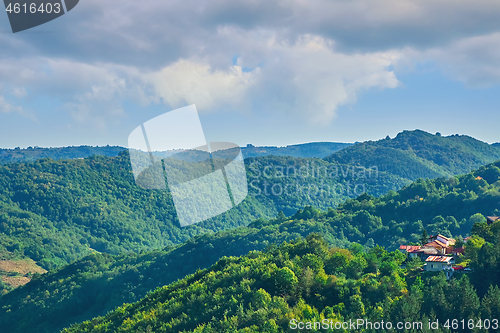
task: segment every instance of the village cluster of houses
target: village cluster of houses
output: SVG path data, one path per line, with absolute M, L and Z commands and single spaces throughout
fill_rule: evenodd
M 401 244 L 400 249 L 403 253 L 407 253 L 411 258 L 418 257 L 425 262 L 424 270 L 429 271 L 440 271 L 448 267 L 455 263 L 455 260 L 458 256 L 463 254 L 464 249 L 463 247 L 455 248 L 455 240 L 441 235 L 437 235 L 435 236 L 431 236 L 428 243 L 422 246 L 402 245 Z
M 403 253 L 407 253 L 411 258 L 418 257 L 425 262 L 424 266 L 424 270 L 429 271 L 439 271 L 444 270 L 450 277 L 453 273 L 454 269 L 452 266 L 459 255 L 463 255 L 464 251 L 464 247 L 455 247 L 456 242 L 453 238 L 449 238 L 441 235 L 430 236 L 428 243 L 422 246 L 405 245 L 401 245 L 400 249 Z M 500 216 L 487 216 L 486 220 L 489 225 L 500 220 Z M 470 237 L 464 239 L 465 243 Z M 455 269 L 460 269 L 460 267 L 455 267 Z

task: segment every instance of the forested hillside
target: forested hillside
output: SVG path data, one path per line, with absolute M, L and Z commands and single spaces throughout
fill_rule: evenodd
M 244 158 L 253 157 L 258 157 L 271 155 L 278 156 L 286 156 L 306 158 L 308 157 L 323 158 L 352 145 L 353 144 L 347 143 L 321 142 L 315 142 L 309 143 L 280 147 L 268 146 L 257 146 L 249 145 L 241 148 Z
M 382 154 L 371 160 L 362 150 L 381 143 L 364 143 L 349 147 L 329 158 L 330 162 L 315 158 L 297 158 L 286 156 L 249 157 L 245 160 L 249 185 L 249 196 L 237 208 L 202 223 L 183 228 L 179 227 L 171 196 L 168 191 L 146 190 L 139 188 L 134 181 L 127 151 L 122 151 L 118 157 L 93 156 L 82 159 L 65 160 L 39 159 L 34 162 L 10 163 L 0 167 L 0 256 L 7 259 L 30 258 L 46 269 L 61 266 L 95 251 L 117 254 L 132 251 L 150 250 L 181 243 L 196 235 L 245 225 L 254 219 L 274 217 L 280 210 L 289 216 L 308 205 L 323 210 L 337 206 L 347 199 L 357 197 L 364 192 L 376 197 L 401 188 L 418 175 L 436 176 L 440 174 L 400 156 L 412 151 L 429 165 L 441 157 L 449 167 L 447 173 L 456 172 L 487 159 L 495 148 L 467 137 L 452 137 L 444 138 L 417 131 L 401 133 L 396 139 L 383 141 L 397 154 Z M 364 166 L 355 161 L 359 154 L 367 156 Z M 410 240 L 416 237 L 399 232 L 397 236 Z M 446 156 L 452 148 L 457 148 L 453 160 Z M 458 231 L 455 222 L 451 220 L 449 232 Z M 74 147 L 73 152 L 92 147 Z M 460 150 L 449 142 L 460 142 Z M 460 215 L 460 221 L 470 216 Z M 403 221 L 396 220 L 399 227 Z M 108 147 L 112 151 L 117 147 Z
M 201 268 L 209 267 L 223 256 L 238 256 L 253 250 L 263 250 L 272 244 L 279 244 L 315 233 L 320 234 L 331 246 L 348 247 L 351 242 L 357 242 L 369 249 L 379 244 L 390 250 L 396 249 L 400 244 L 419 243 L 424 228 L 429 234 L 439 233 L 450 236 L 468 236 L 474 224 L 482 227 L 473 229 L 477 234 L 481 233 L 489 242 L 494 242 L 492 231 L 484 226 L 485 216 L 500 214 L 500 161 L 466 175 L 445 179 L 418 181 L 397 192 L 392 192 L 379 198 L 363 195 L 343 203 L 336 209 L 330 209 L 322 212 L 310 206 L 298 211 L 291 218 L 281 214 L 275 219 L 258 219 L 248 226 L 222 232 L 195 237 L 179 247 L 138 255 L 124 255 L 117 257 L 104 254 L 94 254 L 66 267 L 36 278 L 33 282 L 10 293 L 0 299 L 0 307 L 5 310 L 0 316 L 0 322 L 4 323 L 10 332 L 24 332 L 27 327 L 35 328 L 39 333 L 53 332 L 76 321 L 80 321 L 103 314 L 124 302 L 133 302 L 145 296 L 148 291 L 170 283 Z M 40 315 L 29 317 L 30 312 Z
M 142 189 L 135 184 L 131 169 L 128 152 L 123 152 L 117 157 L 93 156 L 85 159 L 56 161 L 44 158 L 31 163 L 17 163 L 0 166 L 0 255 L 7 258 L 28 257 L 36 261 L 46 269 L 53 268 L 80 258 L 92 250 L 116 254 L 132 251 L 150 250 L 181 243 L 196 235 L 245 225 L 259 217 L 273 217 L 281 210 L 290 215 L 308 204 L 323 209 L 337 205 L 347 198 L 356 196 L 366 191 L 376 196 L 401 187 L 407 183 L 396 176 L 374 171 L 370 174 L 357 170 L 354 174 L 349 167 L 330 163 L 317 159 L 306 159 L 287 157 L 265 157 L 247 159 L 250 195 L 237 208 L 202 223 L 180 229 L 171 196 L 168 191 Z M 276 175 L 280 168 L 296 171 L 285 176 Z M 315 171 L 323 167 L 321 176 Z
M 389 331 L 388 322 L 394 330 L 399 323 L 411 323 L 407 332 L 467 332 L 497 332 L 499 327 L 498 319 L 500 315 L 500 290 L 498 286 L 500 263 L 500 221 L 491 226 L 492 239 L 480 248 L 479 252 L 488 254 L 488 260 L 472 258 L 471 266 L 477 270 L 469 274 L 457 273 L 448 281 L 443 272 L 419 272 L 420 262 L 410 261 L 405 269 L 399 267 L 406 257 L 398 251 L 388 252 L 379 246 L 366 251 L 354 245 L 348 250 L 328 247 L 321 237 L 310 235 L 304 240 L 283 244 L 263 252 L 253 251 L 242 257 L 224 257 L 209 269 L 200 270 L 176 282 L 156 290 L 137 303 L 123 305 L 105 316 L 81 323 L 63 331 L 64 333 L 161 332 L 286 332 L 318 322 L 334 331 L 336 322 L 356 322 L 355 330 L 348 324 L 347 329 L 337 331 L 375 332 L 365 322 L 378 323 L 386 322 L 381 331 Z M 490 285 L 481 280 L 485 262 L 490 270 Z M 437 329 L 429 329 L 429 322 L 439 322 Z M 478 251 L 473 243 L 470 253 Z M 318 327 L 304 331 L 321 331 Z M 365 320 L 359 327 L 357 319 Z M 420 329 L 412 323 L 422 323 Z M 466 251 L 471 247 L 466 244 Z
M 249 197 L 235 209 L 204 222 L 180 229 L 169 191 L 143 190 L 134 183 L 127 151 L 116 157 L 94 156 L 83 159 L 54 161 L 48 158 L 26 163 L 10 163 L 0 167 L 0 256 L 7 259 L 30 258 L 46 269 L 57 267 L 82 257 L 94 250 L 113 254 L 162 248 L 169 245 L 179 244 L 196 235 L 242 226 L 259 217 L 270 218 L 282 210 L 288 217 L 309 204 L 322 211 L 338 205 L 348 198 L 354 198 L 365 192 L 374 196 L 379 196 L 402 187 L 410 182 L 402 176 L 411 177 L 429 172 L 410 163 L 412 168 L 416 166 L 412 175 L 395 175 L 390 172 L 405 174 L 400 170 L 412 170 L 403 166 L 404 159 L 381 154 L 380 160 L 373 160 L 365 166 L 326 161 L 314 158 L 301 158 L 271 156 L 246 159 L 249 188 Z M 395 140 L 385 140 L 394 146 L 397 142 L 420 155 L 445 156 L 442 140 L 462 142 L 459 159 L 447 161 L 458 167 L 462 161 L 474 160 L 475 156 L 484 156 L 492 147 L 466 137 L 443 138 L 417 131 L 401 133 Z M 355 162 L 359 149 L 372 144 L 363 143 L 344 149 L 341 153 L 343 163 Z M 417 236 L 403 233 L 395 227 L 396 236 L 413 241 Z M 397 223 L 385 224 L 390 228 L 395 225 L 404 230 L 404 222 L 394 218 Z M 460 230 L 452 219 L 447 230 L 453 232 Z M 470 147 L 466 157 L 463 147 L 467 141 Z M 457 223 L 470 217 L 466 214 L 461 214 Z M 385 165 L 393 165 L 386 171 L 381 171 Z M 457 215 L 448 211 L 444 217 Z M 407 230 L 418 230 L 418 225 Z M 375 233 L 368 238 L 379 237 Z
M 399 133 L 394 139 L 388 138 L 377 141 L 369 141 L 360 143 L 333 154 L 325 159 L 331 162 L 335 161 L 344 164 L 360 165 L 367 167 L 375 165 L 382 171 L 386 171 L 392 174 L 408 179 L 447 177 L 453 175 L 465 173 L 484 165 L 500 159 L 500 150 L 494 146 L 467 136 L 454 135 L 443 138 L 440 134 L 434 135 L 417 129 L 416 131 L 406 131 Z
M 12 332 L 24 332 L 20 322 L 28 324 L 39 332 L 51 332 L 75 322 L 101 315 L 125 302 L 134 302 L 145 296 L 147 291 L 172 282 L 200 268 L 210 267 L 222 256 L 241 255 L 252 250 L 262 250 L 272 243 L 280 244 L 314 232 L 321 234 L 330 245 L 343 247 L 355 241 L 369 249 L 377 244 L 392 250 L 401 244 L 418 243 L 424 228 L 430 234 L 440 233 L 446 236 L 469 235 L 473 223 L 482 223 L 487 215 L 500 215 L 500 198 L 499 193 L 500 161 L 462 176 L 417 181 L 396 192 L 417 175 L 436 175 L 454 173 L 497 155 L 489 149 L 498 149 L 470 138 L 457 136 L 445 138 L 418 131 L 403 133 L 391 142 L 393 155 L 389 154 L 368 160 L 364 165 L 356 162 L 357 154 L 364 154 L 359 149 L 374 143 L 363 143 L 344 149 L 335 159 L 299 158 L 284 156 L 249 157 L 245 160 L 249 185 L 249 196 L 237 208 L 204 222 L 183 228 L 179 226 L 169 191 L 145 190 L 135 185 L 127 150 L 115 157 L 99 156 L 68 160 L 39 159 L 33 162 L 9 163 L 0 167 L 0 259 L 16 260 L 30 258 L 43 268 L 52 270 L 1 299 L 0 304 L 7 311 L 0 314 L 0 322 L 9 324 Z M 440 171 L 435 173 L 439 154 L 443 162 Z M 66 309 L 65 322 L 54 320 Z M 453 160 L 445 156 L 450 149 L 456 150 Z M 85 258 L 61 269 L 53 270 L 83 257 Z M 404 173 L 404 163 L 408 163 L 410 173 Z M 161 247 L 166 249 L 152 253 L 147 252 Z M 413 158 L 405 161 L 401 154 Z M 460 142 L 458 147 L 449 142 Z M 37 318 L 28 313 L 39 313 Z M 351 150 L 350 158 L 345 152 Z
M 93 250 L 116 254 L 133 251 L 149 250 L 183 242 L 195 235 L 242 225 L 261 216 L 272 216 L 276 214 L 274 207 L 250 196 L 238 208 L 204 223 L 185 228 L 176 227 L 176 214 L 170 194 L 166 191 L 152 191 L 141 189 L 135 184 L 130 168 L 129 153 L 125 152 L 119 157 L 94 156 L 83 160 L 70 160 L 56 161 L 44 159 L 31 163 L 10 164 L 5 166 L 0 166 L 0 201 L 3 208 L 0 212 L 0 236 L 2 240 L 0 250 L 4 256 L 26 256 L 38 262 L 45 268 L 51 268 L 77 259 Z

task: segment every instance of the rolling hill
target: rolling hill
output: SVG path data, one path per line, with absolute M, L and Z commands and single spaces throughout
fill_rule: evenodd
M 467 136 L 454 135 L 446 137 L 435 135 L 419 130 L 413 131 L 404 131 L 400 133 L 393 139 L 388 138 L 377 141 L 368 141 L 348 147 L 327 157 L 327 161 L 368 167 L 377 166 L 380 171 L 384 171 L 411 180 L 415 180 L 419 178 L 426 178 L 447 177 L 468 172 L 481 166 L 495 161 L 500 160 L 500 150 L 493 146 L 486 143 Z
M 13 149 L 0 149 L 0 164 L 24 162 L 31 162 L 45 158 L 49 158 L 54 160 L 75 159 L 86 158 L 95 155 L 102 156 L 115 157 L 128 148 L 116 146 L 105 146 L 101 147 L 85 146 L 77 146 L 73 147 L 58 147 L 54 148 L 32 147 L 24 149 L 17 148 Z M 270 156 L 268 155 L 299 157 L 305 158 L 310 157 L 323 158 L 331 154 L 351 145 L 350 143 L 316 142 L 281 147 L 271 146 L 254 146 L 250 144 L 241 148 L 244 158 L 253 157 Z
M 0 259 L 14 261 L 31 259 L 43 268 L 52 270 L 41 278 L 36 274 L 33 282 L 5 296 L 6 300 L 27 289 L 35 299 L 47 299 L 47 304 L 54 302 L 74 311 L 68 320 L 84 320 L 127 302 L 136 301 L 151 289 L 171 282 L 201 267 L 207 267 L 224 255 L 240 255 L 251 250 L 262 250 L 268 245 L 306 236 L 312 232 L 321 233 L 331 245 L 345 246 L 351 242 L 358 242 L 369 247 L 377 243 L 392 249 L 405 242 L 417 242 L 424 227 L 431 233 L 439 232 L 446 235 L 467 234 L 473 223 L 482 220 L 477 214 L 500 214 L 497 182 L 500 171 L 498 163 L 480 168 L 481 163 L 498 159 L 498 149 L 469 137 L 459 136 L 443 137 L 419 131 L 400 133 L 396 138 L 356 144 L 335 153 L 325 159 L 270 155 L 245 158 L 250 195 L 237 208 L 204 222 L 184 228 L 179 227 L 171 196 L 168 191 L 143 190 L 134 183 L 127 151 L 120 151 L 117 156 L 92 156 L 83 158 L 59 160 L 43 158 L 30 162 L 8 163 L 0 167 Z M 57 277 L 64 265 L 89 255 L 99 258 L 94 271 L 83 263 L 82 275 L 72 273 L 63 278 Z M 175 273 L 144 280 L 149 273 L 148 268 L 156 259 L 175 268 Z M 87 294 L 59 283 L 47 287 L 45 280 L 54 275 L 54 281 L 64 280 L 99 290 L 98 294 Z M 193 258 L 189 248 L 182 244 L 191 239 L 204 251 L 179 270 L 179 258 Z M 141 253 L 162 248 L 167 248 L 150 260 L 143 256 L 116 258 L 109 254 Z M 72 304 L 60 301 L 63 294 L 68 301 L 83 298 L 89 305 L 88 311 L 80 311 Z M 434 181 L 421 179 L 406 187 L 414 178 L 445 176 Z M 213 250 L 214 244 L 240 244 Z M 459 177 L 449 176 L 467 172 L 476 167 L 476 172 Z M 214 232 L 222 232 L 206 238 L 195 237 Z M 34 305 L 29 301 L 26 306 L 35 309 L 46 301 Z M 35 296 L 46 290 L 54 290 L 50 295 Z M 106 295 L 108 301 L 96 300 L 98 295 Z M 324 144 L 311 148 L 315 155 Z M 41 327 L 38 332 L 52 332 Z M 284 214 L 273 220 L 281 210 Z
M 124 252 L 150 250 L 181 243 L 196 235 L 242 226 L 260 217 L 274 217 L 280 210 L 290 215 L 307 205 L 313 205 L 321 209 L 335 206 L 350 197 L 354 197 L 366 191 L 377 196 L 405 185 L 406 181 L 386 173 L 374 173 L 369 177 L 357 169 L 354 174 L 349 166 L 329 163 L 322 160 L 272 156 L 246 159 L 250 195 L 234 209 L 201 223 L 180 228 L 172 198 L 168 191 L 141 189 L 135 184 L 126 150 L 116 157 L 94 156 L 83 159 L 55 161 L 50 159 L 41 159 L 34 162 L 12 163 L 0 167 L 0 254 L 8 259 L 19 258 L 30 258 L 46 269 L 57 267 L 71 262 L 95 250 L 115 254 Z M 288 169 L 291 174 L 277 175 L 278 171 Z
M 478 293 L 475 289 L 479 284 L 480 275 L 475 272 L 468 275 L 458 273 L 448 282 L 443 272 L 419 272 L 420 261 L 407 262 L 407 269 L 399 268 L 405 257 L 400 251 L 388 252 L 378 246 L 365 252 L 356 247 L 349 249 L 330 248 L 318 235 L 310 235 L 304 240 L 300 240 L 260 252 L 253 251 L 242 257 L 224 257 L 209 269 L 201 270 L 180 280 L 157 289 L 139 301 L 132 304 L 125 304 L 104 316 L 80 323 L 62 331 L 63 333 L 168 332 L 238 332 L 243 333 L 258 332 L 325 331 L 350 331 L 365 333 L 377 331 L 438 332 L 449 332 L 448 327 L 454 332 L 466 332 L 478 325 L 486 332 L 497 332 L 497 320 L 483 319 L 480 324 L 478 318 L 497 318 L 500 313 L 500 290 L 496 281 L 485 293 Z M 498 242 L 485 242 L 484 248 L 493 247 L 489 266 L 500 267 Z M 472 266 L 481 271 L 486 262 L 479 259 L 471 262 Z M 463 329 L 459 321 L 448 320 L 455 317 L 463 318 Z
M 278 156 L 286 156 L 306 158 L 310 157 L 323 158 L 352 145 L 351 143 L 316 142 L 308 143 L 295 145 L 291 145 L 283 147 L 263 146 L 257 146 L 249 145 L 241 148 L 244 158 L 253 157 L 258 157 L 271 155 Z
M 118 156 L 118 154 L 126 149 L 122 147 L 114 146 L 97 147 L 87 146 L 80 146 L 76 147 L 59 147 L 53 148 L 31 147 L 24 149 L 17 148 L 13 149 L 0 149 L 0 164 L 26 162 L 32 162 L 41 159 L 48 158 L 55 160 L 74 159 L 85 158 L 94 155 L 111 156 L 109 157 Z
M 115 256 L 104 254 L 94 253 L 72 264 L 35 278 L 32 282 L 0 298 L 0 320 L 11 333 L 24 332 L 30 327 L 40 333 L 56 332 L 66 325 L 101 315 L 124 303 L 136 302 L 151 290 L 173 282 L 201 268 L 207 268 L 224 256 L 239 256 L 251 251 L 264 249 L 315 233 L 321 235 L 331 246 L 348 247 L 351 242 L 363 243 L 367 249 L 379 244 L 393 251 L 401 244 L 418 243 L 424 228 L 430 234 L 457 235 L 468 236 L 474 223 L 483 223 L 486 215 L 500 215 L 500 161 L 465 175 L 448 179 L 424 180 L 415 182 L 399 191 L 377 198 L 367 195 L 348 200 L 334 209 L 321 212 L 309 206 L 290 217 L 281 214 L 275 219 L 259 219 L 245 227 L 197 236 L 183 244 L 153 252 Z
M 0 255 L 7 259 L 33 259 L 46 270 L 69 263 L 94 251 L 116 254 L 151 250 L 182 243 L 194 236 L 246 225 L 254 219 L 275 217 L 282 210 L 288 217 L 309 204 L 322 210 L 337 206 L 347 199 L 357 197 L 363 193 L 378 197 L 392 190 L 398 190 L 418 177 L 436 177 L 464 173 L 486 161 L 500 158 L 500 153 L 496 148 L 468 137 L 453 136 L 445 138 L 420 131 L 400 133 L 395 139 L 361 143 L 346 148 L 325 159 L 279 156 L 247 157 L 245 161 L 249 186 L 249 197 L 235 209 L 196 225 L 180 228 L 169 191 L 143 190 L 134 183 L 127 151 L 121 151 L 117 157 L 97 156 L 68 160 L 39 159 L 33 162 L 10 163 L 0 167 Z

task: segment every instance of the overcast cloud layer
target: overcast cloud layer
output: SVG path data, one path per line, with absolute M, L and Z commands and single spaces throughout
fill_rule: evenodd
M 195 103 L 201 113 L 228 111 L 247 113 L 273 112 L 286 114 L 301 121 L 325 125 L 334 120 L 338 106 L 355 102 L 360 93 L 368 89 L 391 89 L 399 86 L 398 71 L 411 71 L 418 63 L 430 63 L 451 78 L 472 86 L 486 86 L 500 83 L 500 2 L 496 0 L 469 1 L 459 0 L 352 0 L 309 0 L 273 1 L 256 0 L 174 1 L 152 0 L 146 2 L 129 0 L 113 1 L 82 0 L 76 9 L 63 17 L 32 31 L 55 31 L 55 33 L 0 33 L 0 113 L 16 113 L 36 121 L 36 110 L 25 110 L 23 101 L 43 95 L 56 100 L 75 122 L 103 127 L 125 116 L 123 102 L 131 102 L 140 107 L 162 102 L 171 109 Z M 4 13 L 1 29 L 9 30 Z

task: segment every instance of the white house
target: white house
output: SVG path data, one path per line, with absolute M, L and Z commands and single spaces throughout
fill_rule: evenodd
M 429 256 L 426 260 L 425 268 L 423 268 L 427 271 L 440 271 L 444 269 L 446 267 L 450 267 L 454 262 L 454 261 L 453 257 L 445 256 Z

